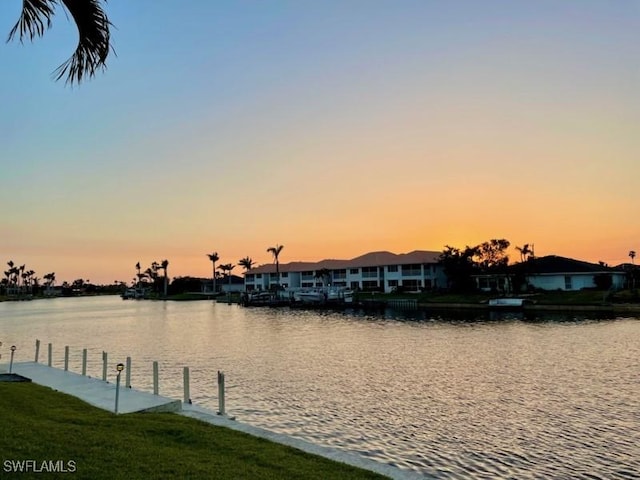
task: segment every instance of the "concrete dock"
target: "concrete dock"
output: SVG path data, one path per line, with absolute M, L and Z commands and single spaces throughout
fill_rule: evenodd
M 173 412 L 218 426 L 229 428 L 285 445 L 316 455 L 378 473 L 397 480 L 423 479 L 424 476 L 391 465 L 380 463 L 362 456 L 327 447 L 316 445 L 309 442 L 286 435 L 273 432 L 236 421 L 213 411 L 194 405 L 184 404 L 180 401 L 125 387 L 121 384 L 119 393 L 118 414 L 138 412 Z M 12 372 L 27 378 L 33 382 L 76 397 L 96 407 L 109 411 L 114 412 L 116 384 L 33 362 L 13 363 Z M 1 365 L 0 372 L 7 372 L 7 365 Z
M 76 397 L 96 407 L 109 411 L 114 412 L 115 408 L 115 400 L 116 384 L 47 366 L 39 363 L 31 362 L 14 363 L 12 372 L 30 378 L 33 382 Z M 128 388 L 121 384 L 119 393 L 118 412 L 122 414 L 137 412 L 179 412 L 181 408 L 181 401 Z

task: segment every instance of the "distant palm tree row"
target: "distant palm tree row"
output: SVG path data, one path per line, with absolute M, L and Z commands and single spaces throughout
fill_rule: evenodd
M 4 271 L 4 277 L 0 281 L 0 291 L 8 295 L 29 295 L 37 292 L 43 286 L 49 290 L 55 285 L 55 273 L 49 273 L 44 276 L 45 283 L 41 285 L 41 279 L 35 275 L 35 271 L 31 269 L 27 269 L 25 264 L 19 266 L 11 260 L 7 262 L 8 270 Z
M 165 259 L 160 262 L 155 261 L 151 263 L 151 266 L 142 272 L 140 262 L 137 262 L 135 266 L 137 273 L 133 280 L 133 284 L 138 287 L 142 287 L 150 283 L 152 284 L 152 288 L 156 288 L 159 282 L 159 279 L 162 278 L 163 293 L 166 298 L 167 294 L 168 284 L 167 268 L 168 270 L 169 261 Z M 161 278 L 158 273 L 159 269 L 164 272 Z
M 217 251 L 206 255 L 212 263 L 212 292 L 216 292 L 216 280 L 218 273 L 216 270 L 216 262 L 220 260 L 220 257 Z M 276 269 L 279 279 L 279 256 L 284 246 L 282 245 L 277 245 L 274 247 L 267 248 L 267 252 L 272 254 L 276 265 Z M 229 286 L 231 284 L 231 272 L 237 264 L 229 263 L 219 265 L 217 269 L 221 271 L 223 275 L 227 278 Z M 237 265 L 243 267 L 246 272 L 252 268 L 255 264 L 251 257 L 247 256 L 238 260 Z

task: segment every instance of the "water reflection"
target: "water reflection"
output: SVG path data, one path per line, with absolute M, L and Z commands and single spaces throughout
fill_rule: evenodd
M 640 323 L 635 319 L 612 319 L 604 315 L 530 314 L 526 312 L 351 311 L 339 312 L 258 308 L 252 309 L 203 302 L 179 303 L 122 301 L 114 298 L 92 298 L 0 304 L 0 327 L 5 345 L 18 344 L 21 352 L 31 352 L 35 338 L 54 343 L 55 366 L 62 366 L 63 345 L 72 345 L 71 369 L 79 372 L 82 348 L 90 349 L 89 375 L 101 376 L 100 352 L 107 350 L 114 363 L 132 355 L 135 387 L 151 390 L 151 361 L 160 360 L 161 393 L 181 398 L 181 367 L 190 365 L 193 401 L 216 409 L 215 380 L 217 369 L 226 371 L 228 384 L 227 405 L 229 412 L 246 422 L 366 456 L 439 478 L 579 478 L 590 473 L 603 478 L 630 478 L 623 473 L 640 471 L 640 406 L 638 401 L 640 361 Z

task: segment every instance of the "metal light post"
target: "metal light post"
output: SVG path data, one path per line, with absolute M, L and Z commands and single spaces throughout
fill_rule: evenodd
M 11 352 L 10 363 L 9 373 L 12 373 L 12 368 L 14 356 L 14 354 L 16 350 L 16 346 L 14 345 L 13 344 L 10 348 Z
M 124 369 L 124 364 L 122 363 L 118 363 L 116 367 L 117 373 L 116 387 L 115 402 L 115 412 L 117 415 L 118 411 L 119 396 L 120 382 L 121 373 Z

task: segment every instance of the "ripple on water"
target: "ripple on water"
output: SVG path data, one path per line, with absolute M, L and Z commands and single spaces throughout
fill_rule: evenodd
M 530 323 L 516 317 L 486 318 L 433 318 L 422 311 L 407 319 L 394 312 L 370 315 L 241 308 L 207 302 L 180 303 L 160 302 L 123 302 L 118 299 L 98 298 L 94 299 L 62 299 L 43 302 L 0 303 L 0 320 L 5 344 L 20 344 L 20 352 L 32 350 L 35 338 L 55 344 L 55 366 L 62 366 L 63 345 L 72 345 L 71 370 L 80 371 L 82 347 L 89 349 L 89 375 L 101 377 L 101 351 L 108 350 L 111 360 L 133 356 L 132 384 L 137 388 L 152 391 L 151 361 L 160 361 L 160 393 L 182 399 L 182 366 L 191 367 L 191 394 L 193 402 L 217 410 L 216 372 L 226 371 L 228 412 L 244 422 L 350 452 L 439 479 L 505 479 L 574 478 L 633 479 L 640 473 L 640 410 L 637 373 L 640 369 L 640 322 L 636 319 L 605 321 L 563 319 Z

